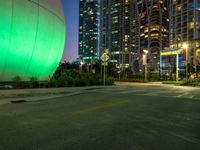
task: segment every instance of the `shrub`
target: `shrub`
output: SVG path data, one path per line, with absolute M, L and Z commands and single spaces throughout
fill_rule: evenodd
M 37 78 L 35 77 L 31 77 L 29 83 L 30 86 L 28 87 L 33 88 L 38 88 L 39 86 L 39 82 Z
M 131 82 L 139 82 L 144 83 L 149 82 L 144 80 L 145 79 L 138 79 L 130 78 L 126 78 L 128 79 L 124 79 L 120 81 Z
M 173 84 L 178 85 L 191 86 L 200 86 L 200 82 L 192 81 L 194 82 L 186 81 L 163 81 L 163 84 Z
M 13 79 L 13 88 L 19 89 L 22 88 L 23 84 L 21 80 L 20 76 L 15 76 Z
M 184 81 L 164 81 L 161 83 L 166 84 L 173 84 L 180 85 L 184 83 Z
M 114 85 L 114 79 L 110 78 L 106 79 L 106 83 L 105 81 L 106 85 Z M 100 82 L 102 82 L 101 80 Z
M 57 81 L 53 78 L 49 80 L 47 84 L 47 86 L 48 88 L 53 87 L 57 87 Z

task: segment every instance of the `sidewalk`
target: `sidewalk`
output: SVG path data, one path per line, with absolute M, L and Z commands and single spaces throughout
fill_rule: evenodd
M 82 93 L 85 90 L 93 89 L 95 88 L 99 88 L 99 87 L 96 86 L 92 87 L 74 87 L 56 88 L 51 88 L 33 89 L 12 89 L 0 90 L 0 105 L 3 104 L 15 103 L 20 102 L 24 102 L 29 101 L 27 102 L 33 101 L 49 99 L 54 98 L 68 96 Z
M 179 89 L 183 89 L 196 90 L 200 90 L 200 87 L 187 86 L 183 86 L 172 84 L 164 84 L 161 82 L 149 82 L 145 83 L 137 82 L 122 82 L 118 81 L 114 83 L 118 86 L 148 86 L 163 87 L 174 88 Z
M 87 87 L 75 87 L 55 88 L 51 88 L 31 89 L 12 89 L 0 90 L 0 105 L 3 104 L 7 104 L 11 103 L 36 101 L 49 99 L 61 97 L 74 95 L 82 93 L 89 92 L 96 89 L 103 88 L 109 88 L 113 86 L 105 86 L 107 87 L 101 86 L 89 86 Z M 142 86 L 161 87 L 172 88 L 177 89 L 181 89 L 189 91 L 196 90 L 200 90 L 200 87 L 183 86 L 179 86 L 171 84 L 162 84 L 162 82 L 149 82 L 145 83 L 129 82 L 115 82 L 115 85 L 119 87 L 124 86 Z

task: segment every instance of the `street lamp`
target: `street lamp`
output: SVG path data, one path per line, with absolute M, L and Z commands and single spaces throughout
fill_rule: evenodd
M 82 74 L 82 67 L 84 63 L 81 59 L 80 64 L 80 71 Z
M 178 82 L 179 78 L 179 50 L 176 55 L 176 82 Z
M 118 77 L 119 82 L 121 78 L 120 76 L 121 72 L 122 64 L 117 65 L 116 63 L 116 67 L 118 70 L 117 69 Z
M 144 49 L 143 52 L 144 53 L 143 56 L 143 64 L 145 67 L 145 81 L 147 81 L 147 58 L 148 50 Z
M 184 43 L 182 47 L 186 50 L 186 81 L 188 81 L 188 44 L 186 43 Z
M 89 51 L 91 52 L 91 72 L 93 72 L 93 53 L 94 55 L 93 50 Z

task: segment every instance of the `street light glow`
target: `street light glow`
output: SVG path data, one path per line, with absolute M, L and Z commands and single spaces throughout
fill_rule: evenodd
M 188 44 L 186 43 L 184 43 L 182 47 L 185 49 L 189 48 L 188 47 Z
M 188 82 L 188 45 L 189 44 L 185 43 L 184 42 L 183 47 L 186 51 L 186 63 L 185 61 L 186 69 L 186 79 Z
M 80 64 L 83 65 L 85 63 L 82 61 L 80 61 Z
M 143 48 L 143 52 L 146 54 L 148 54 L 148 50 L 144 49 Z
M 145 67 L 145 71 L 144 69 L 145 73 L 145 81 L 147 81 L 147 58 L 148 50 L 144 49 L 143 50 L 143 54 L 144 52 L 143 57 L 143 64 Z

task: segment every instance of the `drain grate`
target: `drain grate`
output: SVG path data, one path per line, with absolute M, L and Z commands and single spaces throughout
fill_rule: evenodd
M 15 101 L 11 101 L 11 103 L 24 103 L 28 101 L 25 100 L 13 100 Z

